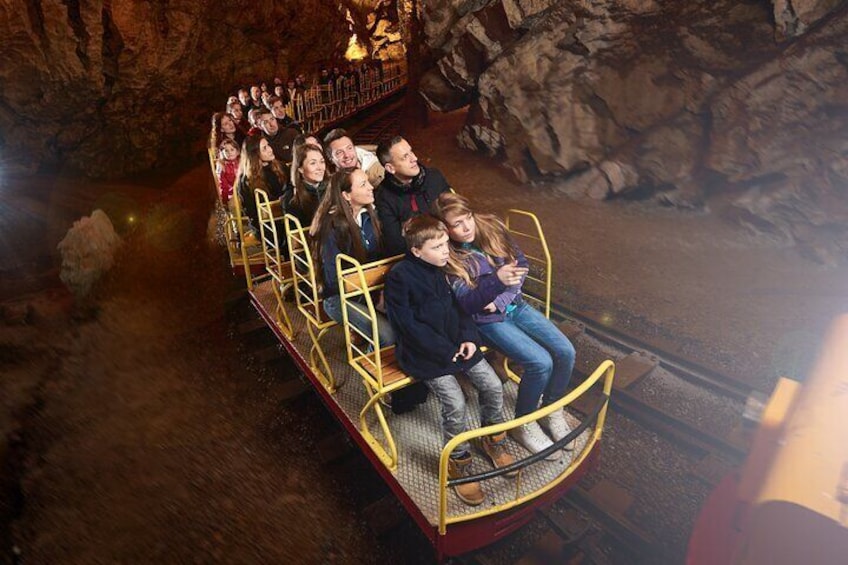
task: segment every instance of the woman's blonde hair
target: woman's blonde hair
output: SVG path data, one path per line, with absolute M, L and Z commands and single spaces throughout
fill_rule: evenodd
M 473 217 L 476 227 L 475 240 L 471 243 L 483 252 L 491 266 L 497 266 L 493 258 L 502 259 L 504 263 L 514 262 L 517 258 L 516 248 L 502 220 L 492 213 L 475 213 L 469 200 L 461 195 L 450 192 L 441 193 L 433 206 L 434 213 L 450 229 L 446 216 L 458 216 L 469 215 Z M 454 248 L 458 261 L 449 261 L 446 269 L 448 273 L 464 280 L 470 287 L 476 287 L 476 279 L 479 275 L 476 263 L 471 256 L 471 252 L 455 244 Z

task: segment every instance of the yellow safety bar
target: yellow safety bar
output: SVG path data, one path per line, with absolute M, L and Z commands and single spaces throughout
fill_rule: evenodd
M 343 318 L 348 363 L 362 378 L 369 399 L 360 412 L 360 433 L 383 464 L 393 473 L 397 467 L 398 457 L 396 444 L 382 409 L 381 402 L 387 395 L 412 383 L 413 379 L 402 372 L 394 359 L 394 346 L 382 348 L 378 329 L 377 312 L 370 293 L 383 288 L 386 275 L 393 264 L 402 259 L 401 255 L 370 263 L 362 264 L 354 258 L 340 253 L 336 259 Z M 348 321 L 349 309 L 357 312 L 370 321 L 370 332 L 363 332 Z M 367 416 L 373 410 L 384 436 L 384 445 L 373 435 L 368 425 Z M 362 347 L 354 343 L 354 335 L 358 335 L 366 345 Z M 366 305 L 351 300 L 361 296 Z
M 279 240 L 275 221 L 274 210 L 266 192 L 260 189 L 255 189 L 255 195 L 260 231 L 261 240 L 266 271 L 274 281 L 272 287 L 276 300 L 275 314 L 276 322 L 285 337 L 291 341 L 294 334 L 293 327 L 286 308 L 283 297 L 286 291 L 293 286 L 294 281 L 292 271 L 291 262 L 284 259 L 280 251 Z
M 324 314 L 320 289 L 316 276 L 315 265 L 310 251 L 308 233 L 297 218 L 290 214 L 285 214 L 284 218 L 297 306 L 306 319 L 308 331 L 312 344 L 309 354 L 310 367 L 317 378 L 329 393 L 334 393 L 338 387 L 332 370 L 319 340 L 337 323 Z
M 542 298 L 525 295 L 525 299 L 538 305 L 548 319 L 550 318 L 551 302 L 552 270 L 552 261 L 550 253 L 542 227 L 536 215 L 527 211 L 516 209 L 509 209 L 506 214 L 505 223 L 507 229 L 524 253 L 530 265 L 530 271 L 525 279 L 540 286 L 542 290 Z M 529 226 L 521 225 L 520 219 L 529 220 Z M 524 246 L 521 242 L 529 242 L 533 247 Z
M 471 520 L 505 511 L 520 505 L 549 491 L 566 479 L 589 456 L 602 435 L 610 395 L 613 383 L 615 369 L 613 361 L 606 360 L 584 381 L 568 394 L 556 402 L 517 419 L 464 432 L 451 439 L 442 450 L 439 462 L 439 534 L 444 535 L 449 524 Z M 478 512 L 453 516 L 447 516 L 448 476 L 448 464 L 450 455 L 459 444 L 513 429 L 546 416 L 569 405 L 591 389 L 591 388 L 603 378 L 603 404 L 598 414 L 592 434 L 580 452 L 574 455 L 570 465 L 566 468 L 553 480 L 541 487 L 523 496 L 519 496 L 521 485 L 521 471 L 516 479 L 516 496 L 512 501 L 488 507 Z
M 539 287 L 541 298 L 526 293 L 522 295 L 528 302 L 542 310 L 546 318 L 550 319 L 552 275 L 552 260 L 542 227 L 536 215 L 527 211 L 516 209 L 508 209 L 505 219 L 505 224 L 508 231 L 518 244 L 528 261 L 530 269 L 525 279 L 525 284 L 529 281 Z M 504 357 L 503 365 L 504 371 L 508 377 L 516 383 L 520 383 L 520 377 L 509 365 L 509 359 Z M 529 243 L 531 246 L 523 245 Z

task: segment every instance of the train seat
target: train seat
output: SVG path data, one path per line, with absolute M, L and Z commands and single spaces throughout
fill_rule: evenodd
M 309 247 L 308 231 L 304 230 L 299 220 L 291 214 L 285 214 L 284 221 L 292 269 L 294 290 L 298 309 L 306 319 L 306 325 L 312 345 L 309 352 L 309 364 L 316 377 L 330 394 L 334 393 L 341 384 L 336 382 L 333 371 L 323 348 L 321 340 L 331 328 L 338 324 L 328 317 L 323 308 L 323 301 L 317 280 L 315 265 Z

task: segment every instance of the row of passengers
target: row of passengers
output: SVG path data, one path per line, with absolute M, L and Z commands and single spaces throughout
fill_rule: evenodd
M 392 323 L 377 322 L 383 347 L 397 340 L 397 358 L 405 372 L 426 384 L 440 400 L 445 442 L 465 430 L 465 402 L 453 375 L 464 371 L 484 394 L 482 421 L 486 425 L 503 421 L 490 369 L 475 352 L 477 339 L 467 339 L 469 330 L 456 325 L 466 316 L 471 316 L 483 337 L 483 342 L 500 350 L 525 367 L 514 412 L 517 418 L 561 398 L 570 379 L 575 353 L 570 341 L 545 317 L 522 300 L 521 287 L 527 271 L 526 260 L 496 216 L 473 213 L 466 198 L 447 192 L 436 198 L 435 211 L 447 222 L 454 249 L 454 260 L 448 266 L 447 234 L 442 241 L 431 237 L 413 241 L 403 267 L 393 268 L 386 285 L 387 310 Z M 328 194 L 333 205 L 317 219 L 319 230 L 316 244 L 322 264 L 335 271 L 335 256 L 341 249 L 364 262 L 381 258 L 379 221 L 373 211 L 373 190 L 361 170 L 337 172 Z M 512 437 L 533 454 L 552 446 L 552 441 L 536 423 L 532 422 L 515 429 Z M 334 276 L 328 277 L 325 272 L 325 310 L 341 319 L 341 311 Z M 570 433 L 561 410 L 542 420 L 555 442 Z M 471 460 L 468 445 L 461 445 L 452 455 L 451 469 L 454 477 L 468 472 Z M 486 453 L 498 467 L 508 464 L 500 435 L 484 443 Z M 480 485 L 472 483 L 461 488 L 459 494 L 464 501 L 475 504 L 483 501 Z M 454 317 L 445 303 L 446 274 L 450 275 L 453 294 L 462 314 Z M 351 309 L 348 319 L 366 332 L 370 331 Z M 345 228 L 342 232 L 326 228 L 327 223 Z M 550 460 L 560 457 L 556 451 L 549 456 Z

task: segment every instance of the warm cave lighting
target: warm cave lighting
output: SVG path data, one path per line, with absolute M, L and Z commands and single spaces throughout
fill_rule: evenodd
M 351 35 L 345 55 L 345 59 L 349 61 L 356 61 L 366 58 L 367 52 L 363 46 L 359 42 L 355 33 Z
M 608 326 L 612 325 L 613 321 L 613 317 L 610 313 L 605 313 L 601 316 L 600 320 L 603 325 Z
M 129 215 L 127 219 L 128 223 L 130 224 L 134 224 L 136 220 L 135 216 L 133 215 Z

